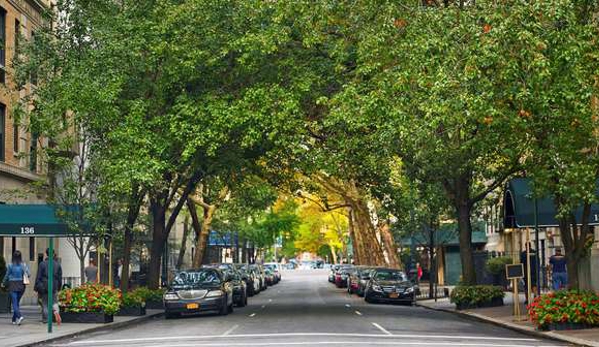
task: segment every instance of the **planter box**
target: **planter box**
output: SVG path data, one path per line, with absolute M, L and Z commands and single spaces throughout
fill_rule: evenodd
M 165 309 L 164 308 L 164 303 L 161 301 L 158 302 L 154 301 L 150 301 L 146 302 L 146 309 L 161 310 Z
M 0 292 L 0 313 L 9 313 L 11 308 L 11 302 L 9 294 L 10 293 Z
M 109 315 L 102 312 L 61 312 L 62 323 L 113 323 L 113 315 Z
M 138 306 L 140 307 L 122 307 L 116 315 L 119 316 L 145 316 L 146 314 L 146 308 L 144 307 Z
M 565 323 L 552 323 L 546 326 L 542 327 L 539 328 L 539 330 L 549 331 L 550 330 L 554 330 L 558 331 L 563 330 L 577 330 L 594 328 L 594 326 L 586 325 L 588 324 L 578 323 L 567 322 Z
M 503 298 L 496 298 L 490 301 L 480 303 L 476 305 L 466 304 L 460 304 L 456 305 L 456 309 L 459 310 L 485 308 L 502 306 L 504 305 Z

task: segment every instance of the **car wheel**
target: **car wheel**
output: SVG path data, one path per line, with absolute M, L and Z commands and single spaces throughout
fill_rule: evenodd
M 374 303 L 374 300 L 367 294 L 366 293 L 364 297 L 366 302 L 369 303 Z
M 221 307 L 219 311 L 219 315 L 224 316 L 228 315 L 229 312 L 228 307 L 228 300 L 226 296 L 225 299 L 224 299 Z

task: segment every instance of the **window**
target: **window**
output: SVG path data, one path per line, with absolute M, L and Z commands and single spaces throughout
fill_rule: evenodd
M 30 154 L 30 171 L 35 172 L 37 171 L 37 148 L 38 136 L 36 133 L 32 133 L 31 137 Z
M 15 40 L 14 44 L 15 50 L 15 55 L 18 53 L 19 49 L 20 31 L 20 27 L 21 29 L 20 23 L 18 19 L 15 19 L 14 39 Z
M 30 83 L 33 85 L 37 85 L 38 81 L 38 76 L 36 71 L 31 71 L 30 79 Z M 31 36 L 32 44 L 35 40 L 35 31 L 32 31 Z
M 16 120 L 17 119 L 13 119 L 14 122 L 13 127 L 13 151 L 16 153 L 20 152 L 19 151 L 19 140 L 20 142 L 19 126 Z
M 6 10 L 0 7 L 0 83 L 4 83 L 6 82 L 5 78 L 6 72 L 5 73 L 6 59 Z
M 5 124 L 6 110 L 6 106 L 2 104 L 0 104 L 0 161 L 5 161 Z
M 35 261 L 35 255 L 36 257 L 35 248 L 35 237 L 29 237 L 29 261 Z

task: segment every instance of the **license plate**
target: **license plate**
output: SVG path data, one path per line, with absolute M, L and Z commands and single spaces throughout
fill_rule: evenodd
M 397 293 L 390 293 L 389 296 L 391 298 L 398 298 L 399 296 L 399 294 Z
M 193 309 L 197 309 L 199 308 L 199 304 L 197 303 L 189 303 L 191 304 L 187 304 L 187 309 L 191 310 Z

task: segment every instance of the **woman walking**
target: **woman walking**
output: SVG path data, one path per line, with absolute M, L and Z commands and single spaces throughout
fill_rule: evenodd
M 6 273 L 2 283 L 8 287 L 11 299 L 13 312 L 12 323 L 20 326 L 24 319 L 20 311 L 20 301 L 25 291 L 25 286 L 29 284 L 30 272 L 28 266 L 22 260 L 21 252 L 17 250 L 13 253 L 12 262 L 8 265 Z

